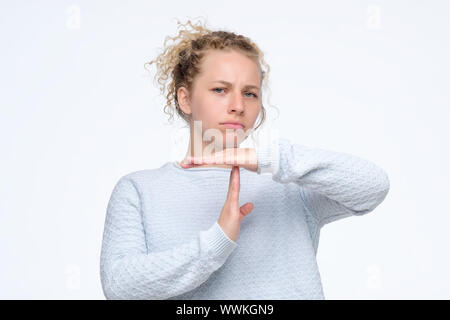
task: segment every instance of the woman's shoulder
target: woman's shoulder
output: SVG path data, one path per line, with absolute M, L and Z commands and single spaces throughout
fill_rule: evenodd
M 160 178 L 166 175 L 171 164 L 170 162 L 167 162 L 160 166 L 161 167 L 153 168 L 143 169 L 132 171 L 121 176 L 118 180 L 131 180 L 131 181 L 139 184 L 151 182 L 155 184 L 155 180 Z

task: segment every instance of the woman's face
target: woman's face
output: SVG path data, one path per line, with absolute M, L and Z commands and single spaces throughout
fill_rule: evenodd
M 261 72 L 257 63 L 243 54 L 233 50 L 208 50 L 203 59 L 200 72 L 196 78 L 190 95 L 184 87 L 180 88 L 178 92 L 179 104 L 184 113 L 191 114 L 191 135 L 195 121 L 201 121 L 201 128 L 204 136 L 208 129 L 218 129 L 223 136 L 223 142 L 226 143 L 226 132 L 238 133 L 245 133 L 245 137 L 238 139 L 238 144 L 248 135 L 253 127 L 261 109 Z M 241 123 L 244 127 L 240 129 L 233 129 L 222 124 L 229 121 Z M 210 130 L 209 135 L 218 133 L 218 131 Z

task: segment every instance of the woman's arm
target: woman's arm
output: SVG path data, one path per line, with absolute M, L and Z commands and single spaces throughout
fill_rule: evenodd
M 148 252 L 145 237 L 145 232 L 142 221 L 139 191 L 131 179 L 122 177 L 115 186 L 108 204 L 101 253 L 100 273 L 103 291 L 107 299 L 164 299 L 185 293 L 197 287 L 208 279 L 213 272 L 221 267 L 237 244 L 227 237 L 216 221 L 208 230 L 199 232 L 198 236 L 186 243 L 168 250 L 156 252 Z
M 283 138 L 278 138 L 262 144 L 256 148 L 258 163 L 258 174 L 265 172 L 271 173 L 273 180 L 282 183 L 294 182 L 302 187 L 300 194 L 307 208 L 316 218 L 320 226 L 335 220 L 352 215 L 363 215 L 375 209 L 384 199 L 389 191 L 390 185 L 387 173 L 381 168 L 371 162 L 350 154 L 314 148 L 292 143 L 288 140 Z

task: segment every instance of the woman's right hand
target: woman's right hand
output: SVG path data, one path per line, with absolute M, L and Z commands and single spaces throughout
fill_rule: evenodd
M 240 178 L 240 173 L 239 166 L 233 166 L 230 175 L 229 185 L 227 197 L 218 220 L 218 223 L 222 229 L 228 236 L 231 239 L 236 242 L 238 238 L 240 229 L 240 224 L 243 218 L 249 214 L 254 208 L 253 203 L 249 202 L 239 207 Z

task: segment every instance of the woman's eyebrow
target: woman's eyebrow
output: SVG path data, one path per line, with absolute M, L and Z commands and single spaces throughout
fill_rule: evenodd
M 232 84 L 231 83 L 224 80 L 216 80 L 211 82 L 218 82 L 228 86 L 232 86 Z M 245 88 L 254 88 L 258 90 L 261 89 L 258 86 L 250 84 L 248 84 L 243 87 Z

